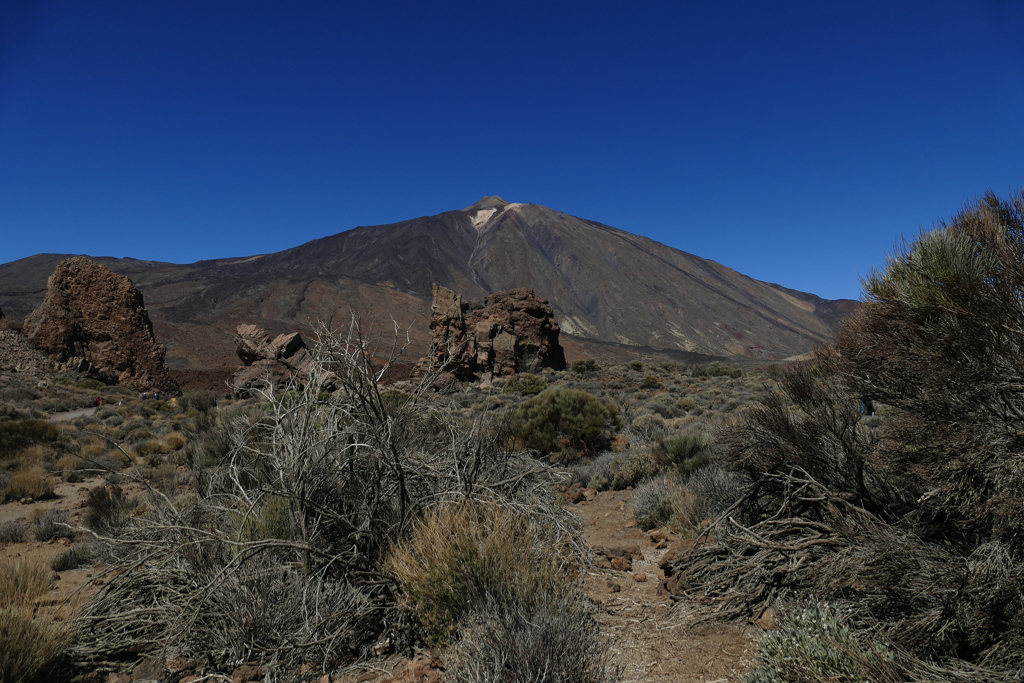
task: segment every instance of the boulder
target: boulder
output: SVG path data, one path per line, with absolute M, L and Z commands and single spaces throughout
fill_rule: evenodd
M 535 372 L 543 368 L 561 370 L 566 368 L 564 352 L 558 340 L 560 330 L 549 302 L 536 296 L 532 289 L 522 288 L 487 295 L 482 302 L 466 303 L 461 295 L 445 287 L 434 284 L 430 326 L 432 338 L 430 355 L 422 360 L 419 367 L 421 373 L 428 368 L 445 370 L 461 381 L 488 380 L 521 372 Z
M 300 333 L 296 332 L 281 334 L 272 339 L 264 328 L 251 324 L 242 324 L 237 327 L 235 341 L 236 353 L 243 364 L 234 374 L 232 383 L 238 393 L 247 394 L 256 388 L 271 385 L 282 385 L 296 375 L 303 382 L 308 375 L 313 360 Z
M 59 369 L 85 372 L 103 381 L 132 387 L 140 391 L 153 390 L 171 393 L 178 391 L 178 386 L 170 376 L 165 363 L 166 349 L 156 338 L 142 295 L 129 278 L 115 273 L 108 268 L 85 257 L 68 258 L 57 266 L 47 282 L 47 291 L 42 305 L 25 318 L 23 334 L 35 348 L 57 363 Z

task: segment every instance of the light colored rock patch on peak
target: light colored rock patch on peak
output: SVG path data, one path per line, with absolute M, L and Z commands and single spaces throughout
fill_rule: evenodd
M 497 210 L 496 208 L 491 208 L 487 209 L 483 209 L 476 212 L 471 218 L 474 226 L 479 232 L 483 227 L 491 218 L 495 214 Z

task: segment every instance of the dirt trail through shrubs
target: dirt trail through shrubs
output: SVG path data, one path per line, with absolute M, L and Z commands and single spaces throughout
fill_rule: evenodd
M 759 628 L 735 624 L 712 624 L 690 628 L 687 620 L 692 612 L 684 604 L 675 604 L 661 587 L 665 577 L 659 563 L 671 546 L 673 541 L 661 542 L 659 532 L 646 533 L 639 529 L 630 509 L 633 491 L 590 492 L 587 499 L 569 507 L 584 521 L 584 537 L 595 549 L 598 566 L 591 568 L 586 579 L 588 595 L 598 604 L 598 619 L 603 634 L 612 639 L 614 657 L 624 669 L 623 682 L 670 681 L 683 683 L 740 681 L 753 666 Z M 632 557 L 628 563 L 619 554 L 622 550 Z M 607 553 L 616 554 L 606 562 Z

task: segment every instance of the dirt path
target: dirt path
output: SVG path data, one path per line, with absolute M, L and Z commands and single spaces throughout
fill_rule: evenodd
M 667 595 L 658 595 L 664 575 L 658 564 L 668 548 L 657 549 L 650 535 L 639 529 L 630 511 L 631 491 L 599 492 L 590 500 L 569 507 L 584 521 L 584 536 L 594 548 L 633 548 L 634 558 L 630 571 L 593 568 L 587 578 L 587 592 L 599 607 L 598 620 L 602 629 L 614 642 L 613 650 L 620 665 L 624 666 L 624 682 L 659 681 L 717 683 L 740 681 L 753 666 L 758 630 L 752 626 L 722 624 L 688 627 L 686 605 L 675 605 Z
M 98 407 L 91 407 L 87 408 L 52 414 L 47 419 L 52 422 L 59 422 L 72 420 L 79 417 L 91 415 L 97 411 Z

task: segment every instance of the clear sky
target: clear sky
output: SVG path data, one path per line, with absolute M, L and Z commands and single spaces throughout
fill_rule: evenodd
M 47 251 L 185 262 L 276 251 L 357 226 L 392 222 L 464 207 L 487 195 L 544 205 L 646 236 L 735 268 L 748 275 L 831 298 L 860 296 L 859 280 L 904 236 L 911 237 L 990 187 L 1002 196 L 1024 184 L 1024 1 L 806 2 L 478 2 L 130 0 L 0 0 L 0 263 Z

